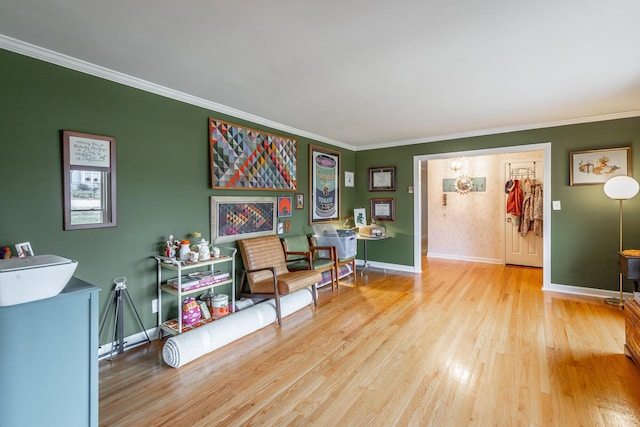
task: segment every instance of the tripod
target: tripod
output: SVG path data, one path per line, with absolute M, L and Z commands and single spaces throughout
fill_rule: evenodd
M 113 356 L 114 348 L 117 347 L 117 353 L 122 354 L 126 346 L 124 339 L 124 303 L 128 301 L 137 318 L 138 324 L 145 335 L 146 339 L 134 344 L 134 346 L 145 342 L 150 343 L 151 341 L 142 323 L 141 319 L 129 294 L 126 287 L 126 277 L 119 277 L 114 280 L 115 286 L 110 296 L 110 300 L 102 318 L 99 330 L 99 335 L 101 335 L 108 317 L 113 313 L 113 337 L 111 345 L 109 360 L 112 360 Z M 113 311 L 110 310 L 114 307 Z

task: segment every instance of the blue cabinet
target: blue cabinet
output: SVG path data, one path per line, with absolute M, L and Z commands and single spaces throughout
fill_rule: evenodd
M 46 425 L 51 426 L 98 426 L 98 288 L 73 277 L 62 292 L 53 298 L 0 308 L 0 426 Z

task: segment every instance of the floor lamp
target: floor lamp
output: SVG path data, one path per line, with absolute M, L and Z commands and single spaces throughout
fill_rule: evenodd
M 622 252 L 623 248 L 623 200 L 627 200 L 635 197 L 640 189 L 640 184 L 633 178 L 629 176 L 617 176 L 608 180 L 604 185 L 604 193 L 610 198 L 619 201 L 619 252 Z M 622 307 L 624 303 L 623 294 L 623 275 L 620 271 L 619 276 L 619 298 L 609 298 L 605 299 L 606 303 L 617 306 Z

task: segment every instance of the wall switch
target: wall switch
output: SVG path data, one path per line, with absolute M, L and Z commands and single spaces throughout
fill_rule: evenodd
M 552 209 L 555 210 L 561 210 L 561 202 L 556 200 L 557 201 L 552 201 Z
M 154 313 L 154 314 L 158 312 L 158 301 L 159 300 L 156 299 L 152 300 L 152 313 Z

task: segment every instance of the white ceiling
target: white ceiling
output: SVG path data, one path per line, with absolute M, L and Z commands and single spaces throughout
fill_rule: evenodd
M 0 9 L 0 47 L 15 49 L 15 41 L 23 42 L 109 70 L 174 91 L 213 108 L 285 130 L 301 130 L 304 135 L 356 149 L 429 141 L 454 137 L 640 115 L 640 0 L 393 0 L 194 0 L 181 2 L 173 0 L 1 0 Z

